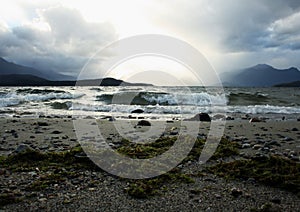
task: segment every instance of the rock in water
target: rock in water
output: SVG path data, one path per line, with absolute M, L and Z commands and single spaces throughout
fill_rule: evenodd
M 198 121 L 207 122 L 211 122 L 211 120 L 210 116 L 206 113 L 201 113 L 197 114 L 193 117 L 189 119 L 184 120 L 186 121 Z
M 141 109 L 136 109 L 131 112 L 132 113 L 143 113 L 145 112 Z

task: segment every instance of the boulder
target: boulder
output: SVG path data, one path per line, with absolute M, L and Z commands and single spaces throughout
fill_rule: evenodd
M 29 152 L 34 150 L 28 145 L 26 144 L 20 144 L 14 151 L 14 153 L 19 154 L 20 153 L 24 153 Z
M 132 111 L 130 112 L 132 113 L 144 113 L 144 110 L 140 109 L 136 109 Z
M 253 118 L 252 117 L 249 121 L 249 123 L 260 122 L 264 121 L 256 117 Z
M 145 120 L 142 120 L 138 122 L 136 126 L 151 126 L 151 123 L 149 121 Z
M 197 114 L 193 117 L 189 119 L 185 119 L 185 121 L 198 121 L 207 122 L 211 122 L 211 120 L 210 116 L 206 113 L 201 113 Z

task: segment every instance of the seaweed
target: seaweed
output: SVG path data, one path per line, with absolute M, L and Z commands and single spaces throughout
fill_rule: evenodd
M 254 179 L 258 182 L 269 186 L 281 188 L 292 192 L 299 193 L 300 191 L 300 164 L 285 158 L 277 156 L 272 156 L 268 157 L 254 157 L 248 160 L 238 160 L 231 162 L 225 163 L 221 163 L 211 167 L 207 167 L 207 170 L 219 176 L 223 177 L 227 179 L 239 179 L 246 180 L 250 178 Z

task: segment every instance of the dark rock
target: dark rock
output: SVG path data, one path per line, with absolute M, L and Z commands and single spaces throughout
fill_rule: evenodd
M 41 150 L 45 150 L 49 149 L 49 145 L 43 145 L 38 148 Z
M 292 128 L 291 132 L 292 131 L 300 131 L 296 128 Z
M 212 117 L 215 119 L 224 119 L 226 117 L 224 115 L 220 114 L 216 114 L 216 115 Z
M 130 112 L 132 113 L 144 113 L 144 110 L 140 109 L 136 109 L 132 111 Z
M 14 151 L 14 153 L 18 154 L 21 153 L 25 153 L 30 151 L 34 151 L 33 150 L 29 145 L 25 144 L 20 144 Z
M 87 158 L 88 157 L 86 153 L 84 152 L 78 152 L 80 153 L 76 153 L 74 156 L 74 157 L 79 159 L 80 158 Z
M 252 118 L 249 120 L 249 123 L 260 122 L 262 122 L 262 120 L 256 117 Z
M 145 120 L 142 120 L 138 122 L 136 126 L 151 126 L 151 123 L 149 121 Z
M 55 131 L 51 132 L 51 134 L 61 134 L 62 132 L 57 130 L 53 130 Z
M 172 131 L 171 130 L 170 135 L 178 135 L 178 131 L 174 130 L 176 131 Z
M 39 126 L 48 126 L 50 125 L 46 122 L 37 122 L 36 124 Z
M 286 137 L 281 140 L 285 141 L 293 141 L 293 139 L 289 137 Z
M 267 143 L 268 145 L 279 146 L 280 148 L 281 144 L 274 140 L 272 141 L 271 141 Z
M 206 113 L 201 113 L 197 114 L 193 117 L 189 119 L 185 119 L 185 121 L 200 121 L 207 122 L 211 122 L 211 120 L 210 116 Z
M 241 116 L 242 121 L 243 120 L 249 120 L 250 118 L 251 117 L 247 114 L 243 116 Z
M 242 193 L 242 190 L 236 188 L 232 188 L 231 191 L 231 195 L 235 197 L 237 197 L 241 195 L 242 195 L 243 191 Z
M 113 117 L 109 117 L 108 120 L 108 121 L 112 122 L 117 120 Z
M 281 199 L 276 197 L 275 197 L 270 200 L 270 201 L 276 204 L 281 204 Z
M 253 149 L 257 150 L 263 147 L 262 145 L 258 144 L 257 144 L 253 146 Z

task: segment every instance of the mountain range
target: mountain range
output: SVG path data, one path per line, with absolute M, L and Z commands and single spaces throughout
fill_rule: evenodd
M 60 74 L 57 73 L 49 70 L 38 70 L 34 68 L 26 66 L 19 65 L 12 62 L 8 62 L 8 61 L 0 57 L 0 75 L 12 75 L 10 74 L 19 75 L 31 75 L 36 76 L 49 80 L 53 80 L 53 81 L 62 79 L 65 80 L 75 80 L 75 78 L 71 76 Z
M 113 78 L 93 79 L 81 80 L 77 81 L 72 77 L 56 73 L 52 73 L 38 70 L 30 67 L 24 66 L 9 62 L 2 58 L 0 58 L 0 86 L 76 86 L 74 85 L 83 86 L 120 86 L 118 85 L 127 86 L 151 86 L 151 84 L 139 83 L 131 83 L 119 80 Z
M 297 68 L 293 67 L 286 69 L 277 69 L 269 65 L 265 64 L 258 64 L 258 65 L 251 67 L 232 72 L 222 73 L 220 77 L 222 81 L 224 86 L 247 87 L 267 87 L 274 86 L 280 84 L 289 83 L 300 80 L 300 72 Z
M 100 85 L 105 86 L 117 86 L 121 85 L 128 86 L 151 86 L 151 84 L 139 83 L 131 83 L 111 78 L 84 80 L 78 81 L 73 77 L 56 73 L 38 70 L 34 68 L 20 65 L 10 62 L 0 57 L 0 86 L 72 86 L 76 85 L 87 86 L 96 86 Z M 245 87 L 268 87 L 272 86 L 285 87 L 299 87 L 300 77 L 300 72 L 297 68 L 293 67 L 286 69 L 278 69 L 266 64 L 259 64 L 255 66 L 235 71 L 223 73 L 220 76 L 224 86 Z

